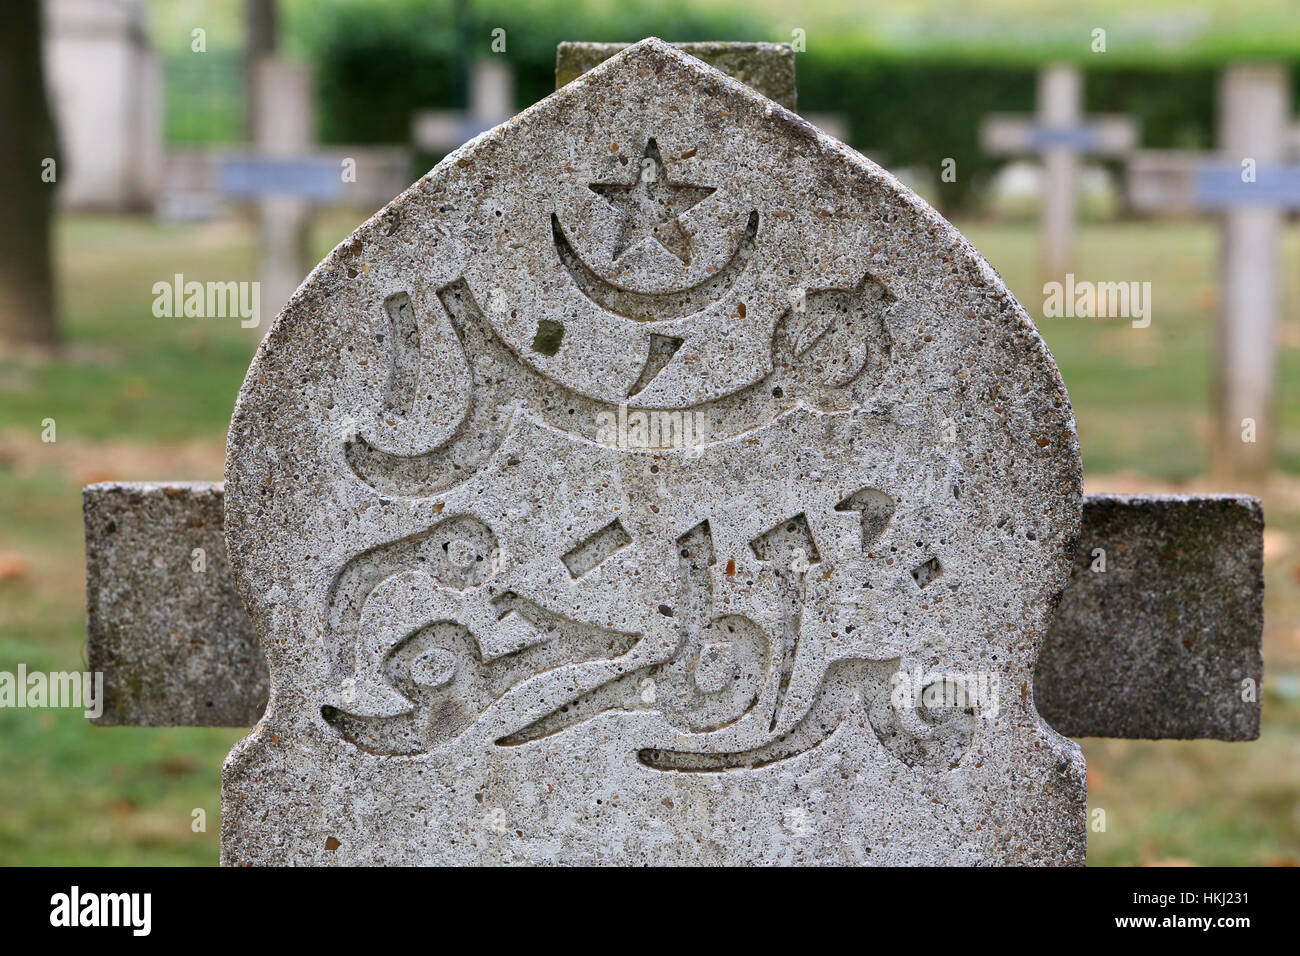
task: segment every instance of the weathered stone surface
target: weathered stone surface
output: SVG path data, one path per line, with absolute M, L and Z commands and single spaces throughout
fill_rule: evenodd
M 1067 736 L 1244 739 L 1256 737 L 1259 704 L 1224 697 L 1223 668 L 1209 662 L 1244 660 L 1258 685 L 1262 631 L 1260 583 L 1241 571 L 1262 559 L 1259 510 L 1253 499 L 1090 495 L 1083 500 L 1081 538 L 1074 571 L 1049 629 L 1033 681 L 1038 708 L 1054 729 Z M 201 601 L 154 608 L 153 613 L 137 615 L 123 602 L 91 603 L 91 659 L 102 657 L 94 636 L 109 633 L 137 648 L 139 658 L 180 628 L 205 636 L 204 645 L 179 644 L 174 650 L 191 654 L 182 661 L 173 659 L 165 691 L 183 702 L 201 698 L 204 686 L 222 687 L 222 724 L 252 727 L 265 711 L 267 678 L 265 662 L 223 560 L 207 572 L 224 576 Z M 173 527 L 185 527 L 188 544 L 224 556 L 220 485 L 191 484 L 199 493 L 171 497 L 160 528 L 145 529 L 157 512 L 129 517 L 146 549 Z M 189 724 L 193 709 L 157 701 L 148 712 L 130 707 L 130 699 L 117 698 L 105 713 L 104 723 Z M 1186 588 L 1178 586 L 1189 565 L 1181 550 L 1160 543 L 1202 535 L 1195 575 Z M 112 494 L 120 510 L 146 501 L 135 484 L 96 486 L 98 500 Z M 1106 547 L 1109 564 L 1122 573 L 1102 578 L 1091 570 L 1094 547 Z M 133 580 L 143 594 L 168 589 L 174 574 Z M 237 680 L 214 679 L 211 668 L 227 673 L 230 660 L 251 662 Z M 1206 514 L 1217 514 L 1223 522 L 1213 534 L 1206 534 Z M 138 567 L 139 560 L 120 560 L 113 567 Z M 1099 544 L 1098 529 L 1105 529 L 1106 544 Z
M 87 486 L 83 492 L 87 561 L 88 667 L 104 674 L 105 705 L 98 724 L 160 726 L 247 726 L 263 713 L 268 692 L 268 675 L 256 635 L 236 593 L 222 533 L 223 511 L 221 487 L 203 483 L 109 483 Z
M 673 45 L 678 49 L 704 62 L 739 81 L 790 110 L 797 109 L 795 56 L 791 45 L 782 43 L 692 42 Z M 561 88 L 630 45 L 624 43 L 565 42 L 557 45 L 556 88 Z
M 1072 575 L 1036 669 L 1038 710 L 1059 732 L 1075 737 L 1256 739 L 1259 733 L 1263 596 L 1262 555 L 1263 514 L 1257 499 L 1238 496 L 1200 498 L 1091 496 L 1085 499 L 1080 539 Z
M 950 225 L 885 172 L 746 86 L 654 39 L 624 50 L 515 119 L 459 149 L 325 258 L 275 322 L 241 388 L 228 443 L 226 528 L 236 582 L 268 652 L 273 691 L 266 716 L 229 757 L 223 773 L 223 860 L 228 863 L 1081 863 L 1084 855 L 1084 765 L 1078 748 L 1042 722 L 1026 689 L 1079 526 L 1080 462 L 1071 408 L 1050 353 L 995 273 Z M 901 672 L 931 691 L 993 683 L 995 710 L 891 695 L 892 676 Z

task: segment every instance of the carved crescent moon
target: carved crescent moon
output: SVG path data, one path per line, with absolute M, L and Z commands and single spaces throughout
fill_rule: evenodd
M 622 288 L 601 277 L 578 257 L 567 238 L 556 214 L 552 214 L 553 239 L 559 259 L 583 295 L 605 310 L 635 321 L 647 322 L 677 319 L 700 312 L 725 296 L 732 288 L 752 256 L 759 224 L 759 214 L 755 209 L 749 215 L 747 224 L 738 246 L 724 266 L 712 275 L 689 287 L 661 293 L 648 293 Z

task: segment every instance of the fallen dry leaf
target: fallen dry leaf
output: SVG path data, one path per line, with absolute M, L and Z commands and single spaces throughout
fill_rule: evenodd
M 0 553 L 0 582 L 14 581 L 26 578 L 30 571 L 30 564 L 25 558 L 15 552 Z

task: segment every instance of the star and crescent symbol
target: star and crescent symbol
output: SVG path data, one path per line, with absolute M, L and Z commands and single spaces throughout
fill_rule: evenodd
M 669 179 L 657 141 L 652 137 L 647 140 L 637 172 L 630 183 L 590 183 L 587 187 L 621 215 L 612 252 L 615 263 L 627 252 L 646 243 L 656 243 L 686 267 L 692 260 L 692 241 L 679 218 L 715 193 L 718 187 L 686 183 Z M 669 321 L 702 312 L 727 295 L 752 258 L 760 222 L 758 210 L 750 211 L 734 251 L 722 266 L 689 286 L 652 293 L 617 284 L 582 260 L 575 250 L 556 212 L 551 213 L 552 234 L 557 256 L 581 293 L 602 309 L 639 322 Z
M 589 188 L 602 197 L 623 216 L 613 252 L 615 261 L 629 249 L 645 241 L 655 241 L 687 266 L 691 260 L 691 245 L 690 238 L 679 221 L 679 217 L 714 193 L 717 188 L 669 181 L 655 138 L 649 138 L 636 174 L 632 183 L 591 183 Z
M 557 258 L 581 295 L 605 311 L 636 322 L 653 323 L 668 322 L 703 313 L 728 296 L 755 257 L 762 215 L 752 208 L 727 261 L 691 285 L 653 293 L 611 281 L 611 276 L 589 265 L 577 252 L 556 211 L 551 212 L 552 237 Z M 654 242 L 678 259 L 683 266 L 690 266 L 692 255 L 691 240 L 679 218 L 717 192 L 718 188 L 670 179 L 655 137 L 647 138 L 639 168 L 631 182 L 589 182 L 588 188 L 621 214 L 611 258 L 616 262 L 631 249 Z M 836 313 L 853 314 L 864 321 L 894 299 L 883 286 L 866 272 L 854 288 L 807 289 L 814 300 L 825 299 L 825 308 L 797 308 L 799 333 L 790 344 L 800 357 L 834 324 Z M 628 396 L 640 393 L 670 362 L 685 338 L 677 334 L 652 336 L 644 369 Z M 844 384 L 862 370 L 867 346 L 858 342 L 859 361 L 850 361 L 838 384 Z

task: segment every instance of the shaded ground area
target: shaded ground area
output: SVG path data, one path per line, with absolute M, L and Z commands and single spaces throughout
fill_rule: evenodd
M 133 219 L 78 218 L 61 224 L 59 239 L 70 348 L 54 363 L 18 356 L 0 357 L 0 671 L 84 669 L 84 589 L 79 489 L 88 482 L 111 479 L 218 479 L 221 473 L 225 428 L 254 343 L 234 319 L 154 318 L 152 285 L 182 272 L 186 280 L 254 280 L 252 232 L 240 223 L 164 226 Z M 1300 864 L 1300 356 L 1300 270 L 1285 270 L 1290 318 L 1283 331 L 1281 474 L 1259 493 L 1265 500 L 1267 603 L 1264 733 L 1257 743 L 1086 741 L 1091 807 L 1106 810 L 1106 831 L 1089 834 L 1091 863 Z M 1085 227 L 1076 274 L 1081 279 L 1152 282 L 1153 320 L 1149 329 L 1133 330 L 1125 320 L 1049 319 L 1039 323 L 1065 376 L 1079 421 L 1090 491 L 1205 490 L 1210 346 L 1216 295 L 1216 231 L 1211 224 L 1165 223 Z M 220 763 L 241 731 L 92 728 L 74 710 L 0 710 L 0 859 L 1 864 L 212 864 L 217 860 Z M 1005 277 L 1032 315 L 1041 312 L 1042 294 L 1035 280 L 1033 226 L 957 223 Z M 347 232 L 356 217 L 334 216 L 318 224 L 316 250 L 321 256 Z M 1298 261 L 1300 235 L 1291 230 L 1284 261 Z M 56 421 L 57 442 L 41 442 L 42 421 Z M 194 810 L 206 812 L 206 831 L 193 830 Z

